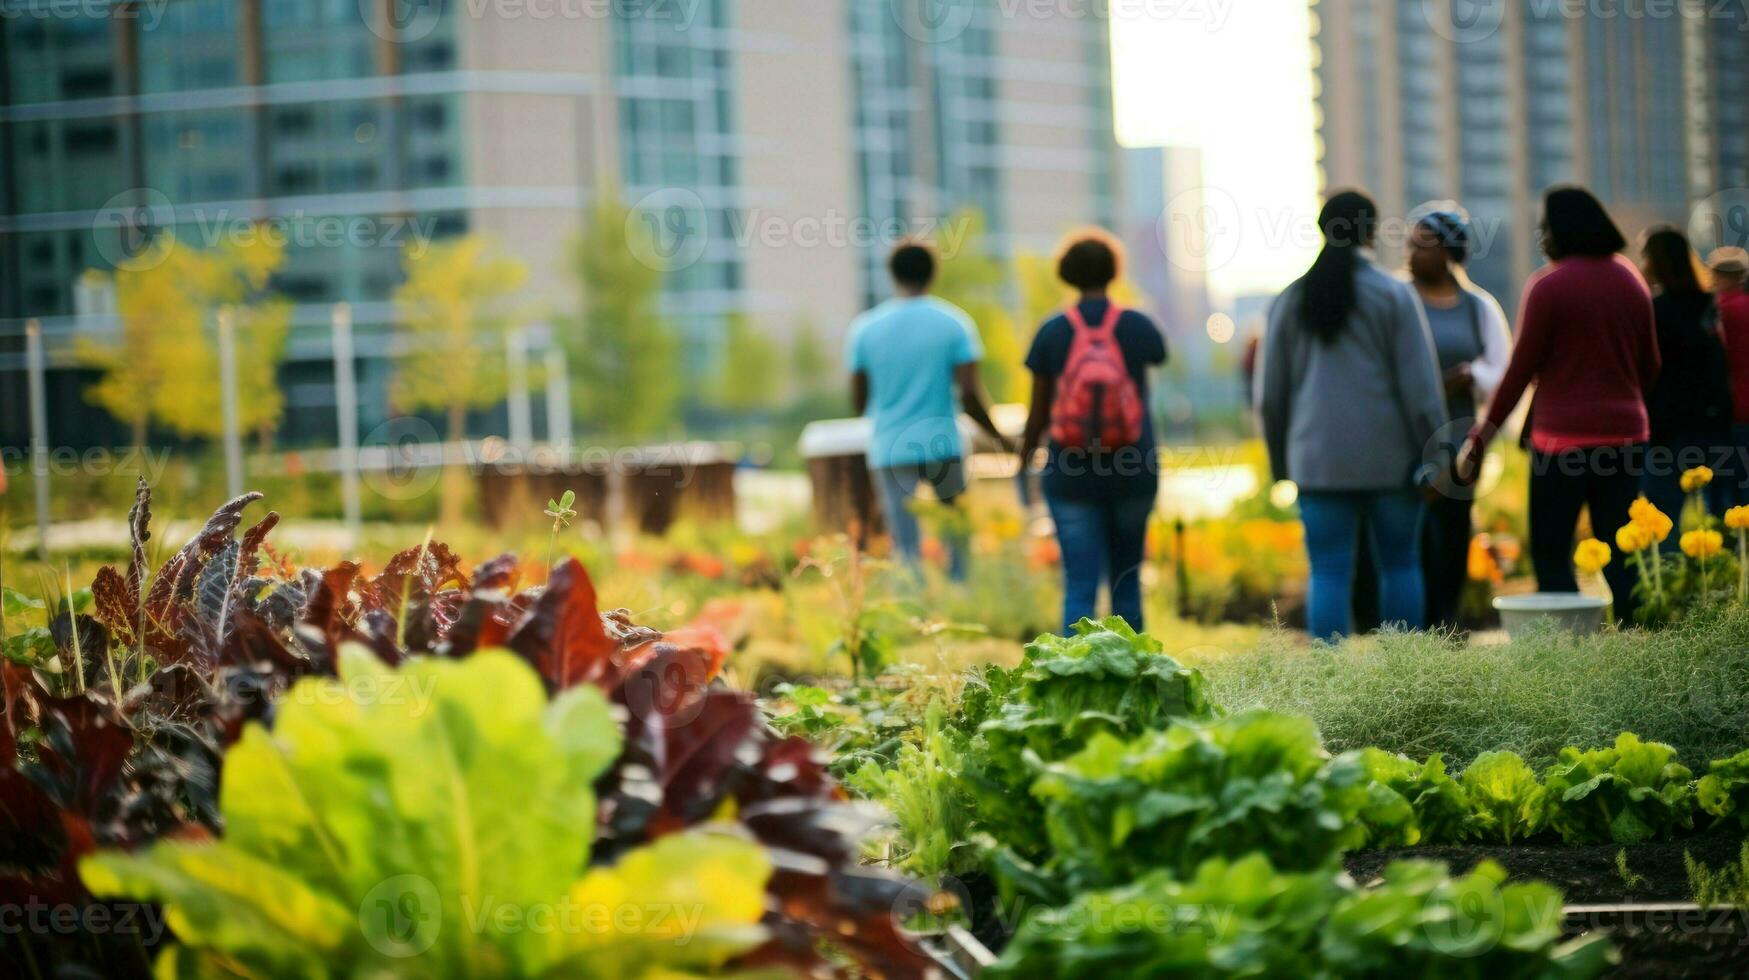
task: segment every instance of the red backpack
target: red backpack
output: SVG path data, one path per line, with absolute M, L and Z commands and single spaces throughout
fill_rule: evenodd
M 1058 379 L 1050 433 L 1052 439 L 1063 447 L 1108 450 L 1133 445 L 1142 439 L 1145 411 L 1139 390 L 1129 371 L 1114 332 L 1124 311 L 1113 303 L 1100 326 L 1090 328 L 1075 305 L 1065 312 L 1074 334 L 1062 375 Z

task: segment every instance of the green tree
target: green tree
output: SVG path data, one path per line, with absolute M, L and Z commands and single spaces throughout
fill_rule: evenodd
M 587 224 L 571 249 L 571 266 L 582 295 L 577 328 L 567 331 L 577 378 L 576 401 L 582 420 L 614 440 L 638 440 L 668 432 L 677 423 L 682 381 L 677 377 L 679 344 L 674 331 L 661 312 L 661 291 L 664 273 L 646 226 L 619 202 L 617 191 L 600 191 Z
M 782 357 L 775 342 L 757 328 L 745 313 L 735 312 L 726 319 L 722 358 L 715 400 L 720 407 L 729 413 L 748 414 L 774 407 L 781 393 Z
M 409 254 L 406 264 L 407 279 L 395 292 L 400 331 L 409 348 L 398 364 L 394 387 L 395 403 L 405 409 L 441 410 L 445 415 L 449 442 L 465 439 L 467 411 L 491 406 L 506 397 L 507 373 L 503 354 L 506 334 L 524 320 L 512 299 L 527 281 L 527 266 L 481 236 L 469 235 L 433 245 L 416 258 Z M 464 472 L 444 473 L 442 511 L 445 524 L 460 522 L 466 489 Z
M 985 355 L 980 370 L 985 387 L 997 403 L 1016 401 L 1024 397 L 1023 353 L 1016 325 L 1008 309 L 1006 294 L 1010 282 L 1002 261 L 989 253 L 984 215 L 974 209 L 959 210 L 950 220 L 963 230 L 960 247 L 951 254 L 943 254 L 934 292 L 942 299 L 961 307 L 977 324 Z
M 833 389 L 831 359 L 818 329 L 813 322 L 804 318 L 796 323 L 790 351 L 790 367 L 793 383 L 792 397 L 799 402 L 811 401 Z
M 183 244 L 167 233 L 142 253 L 120 264 L 111 277 L 91 269 L 87 280 L 114 283 L 119 328 L 112 338 L 80 336 L 75 353 L 81 363 L 104 373 L 86 397 L 129 427 L 134 446 L 142 445 L 154 420 L 186 438 L 216 438 L 223 434 L 222 393 L 219 388 L 216 313 L 227 306 L 236 313 L 239 424 L 267 441 L 283 415 L 284 401 L 276 379 L 290 320 L 290 304 L 268 292 L 269 277 L 284 263 L 283 247 L 259 235 L 250 236 L 216 249 L 201 249 Z

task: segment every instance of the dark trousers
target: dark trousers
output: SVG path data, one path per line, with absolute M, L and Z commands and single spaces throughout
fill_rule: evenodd
M 1628 522 L 1630 506 L 1638 496 L 1643 475 L 1644 445 L 1568 450 L 1553 454 L 1531 453 L 1530 502 L 1530 550 L 1539 589 L 1544 592 L 1578 592 L 1573 560 L 1578 516 L 1582 509 L 1588 509 L 1594 536 L 1613 546 L 1615 531 Z M 1632 591 L 1638 577 L 1630 560 L 1618 553 L 1603 572 L 1613 594 L 1615 615 L 1621 622 L 1630 622 L 1638 603 Z
M 1473 529 L 1471 499 L 1442 496 L 1429 505 L 1423 527 L 1422 562 L 1427 598 L 1427 620 L 1430 628 L 1455 628 L 1458 624 L 1462 596 L 1468 577 L 1468 555 Z

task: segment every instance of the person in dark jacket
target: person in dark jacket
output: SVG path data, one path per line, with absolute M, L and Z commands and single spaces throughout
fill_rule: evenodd
M 1578 592 L 1573 556 L 1579 513 L 1589 510 L 1591 527 L 1606 541 L 1626 522 L 1638 493 L 1649 427 L 1645 398 L 1659 377 L 1661 362 L 1649 289 L 1636 267 L 1619 253 L 1628 243 L 1600 201 L 1583 187 L 1562 186 L 1551 189 L 1545 198 L 1541 245 L 1552 263 L 1531 276 L 1523 294 L 1516 345 L 1503 380 L 1459 455 L 1458 478 L 1473 483 L 1488 442 L 1500 431 L 1533 381 L 1538 385 L 1530 425 L 1530 549 L 1539 588 L 1545 592 Z M 1632 592 L 1636 576 L 1630 562 L 1619 556 L 1604 569 L 1618 619 L 1631 620 L 1637 604 Z
M 1685 500 L 1680 478 L 1684 472 L 1703 465 L 1725 475 L 1731 471 L 1733 405 L 1728 361 L 1717 329 L 1717 311 L 1712 293 L 1703 284 L 1705 274 L 1686 236 L 1674 227 L 1662 226 L 1649 230 L 1641 247 L 1642 270 L 1653 291 L 1653 308 L 1663 369 L 1657 384 L 1646 394 L 1650 439 L 1641 487 L 1645 497 L 1674 520 L 1681 517 Z M 1728 487 L 1723 479 L 1708 488 L 1709 502 L 1717 511 Z M 1666 551 L 1676 550 L 1680 535 L 1673 534 L 1662 544 Z

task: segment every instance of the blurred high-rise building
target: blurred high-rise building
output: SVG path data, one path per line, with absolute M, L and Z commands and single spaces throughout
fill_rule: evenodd
M 1401 217 L 1426 200 L 1456 199 L 1473 213 L 1481 246 L 1469 269 L 1474 279 L 1510 304 L 1541 260 L 1536 231 L 1541 194 L 1552 184 L 1573 181 L 1589 186 L 1608 204 L 1628 235 L 1663 221 L 1688 229 L 1697 204 L 1749 186 L 1749 11 L 1742 5 L 1683 0 L 1667 5 L 1530 3 L 1476 0 L 1314 0 L 1312 19 L 1322 178 L 1325 187 L 1362 186 L 1376 195 L 1387 214 Z M 1380 243 L 1386 261 L 1399 260 L 1401 234 Z
M 56 444 L 107 440 L 119 433 L 80 393 L 90 379 L 65 356 L 73 337 L 98 321 L 81 315 L 81 273 L 108 269 L 164 227 L 202 243 L 248 222 L 271 221 L 289 236 L 287 261 L 273 285 L 296 304 L 285 383 L 288 438 L 322 440 L 333 434 L 332 369 L 327 329 L 331 303 L 351 303 L 357 326 L 365 427 L 390 413 L 393 301 L 408 243 L 475 231 L 495 237 L 530 267 L 529 296 L 559 323 L 578 301 L 566 254 L 599 191 L 613 188 L 655 237 L 667 315 L 681 328 L 694 372 L 711 370 L 725 317 L 739 311 L 780 337 L 809 324 L 833 339 L 861 306 L 886 292 L 882 259 L 895 240 L 913 234 L 955 242 L 960 208 L 982 211 L 996 255 L 1047 248 L 1073 224 L 1114 221 L 1119 161 L 1112 120 L 1109 22 L 1080 8 L 1052 14 L 986 0 L 356 0 L 121 0 L 75 4 L 19 1 L 0 20 L 0 378 L 0 445 L 25 438 L 19 338 L 26 318 L 41 318 L 51 348 L 50 412 Z
M 1212 310 L 1209 293 L 1207 232 L 1210 220 L 1203 195 L 1205 184 L 1202 151 L 1187 146 L 1128 147 L 1124 152 L 1124 215 L 1119 227 L 1128 255 L 1128 279 L 1146 298 L 1171 339 L 1204 337 L 1206 320 Z

